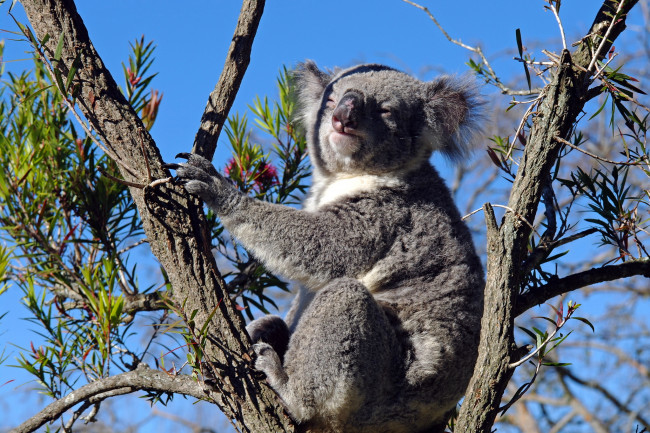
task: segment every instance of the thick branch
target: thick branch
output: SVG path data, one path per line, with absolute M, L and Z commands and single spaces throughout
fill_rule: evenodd
M 151 249 L 167 272 L 173 288 L 172 301 L 193 316 L 194 329 L 200 329 L 210 319 L 206 332 L 209 338 L 203 350 L 207 366 L 214 367 L 213 376 L 222 378 L 216 386 L 220 388 L 210 395 L 229 418 L 239 419 L 241 431 L 283 431 L 291 429 L 291 424 L 272 390 L 253 377 L 245 355 L 249 348 L 243 320 L 227 293 L 211 252 L 211 242 L 202 207 L 197 200 L 190 199 L 184 189 L 168 182 L 141 189 L 131 187 L 131 193 L 140 214 Z M 143 184 L 149 183 L 148 166 L 153 179 L 168 177 L 170 172 L 162 168 L 163 162 L 158 149 L 137 115 L 124 97 L 89 39 L 88 34 L 72 0 L 23 0 L 23 4 L 28 18 L 39 40 L 51 35 L 43 49 L 51 59 L 62 33 L 61 61 L 55 63 L 65 78 L 75 59 L 80 66 L 71 87 L 78 89 L 76 100 L 85 116 L 108 149 L 118 157 L 118 165 L 125 180 Z M 120 163 L 120 159 L 139 171 L 134 175 L 129 174 Z M 250 8 L 259 5 L 246 2 Z
M 72 392 L 63 398 L 52 403 L 40 412 L 13 430 L 12 433 L 32 432 L 46 423 L 57 419 L 67 411 L 79 403 L 94 399 L 98 401 L 99 396 L 102 400 L 111 396 L 125 394 L 143 390 L 176 393 L 194 397 L 198 399 L 204 399 L 206 394 L 196 380 L 189 376 L 181 375 L 175 376 L 140 365 L 136 370 L 92 382 Z
M 498 411 L 503 393 L 510 378 L 507 373 L 509 360 L 514 354 L 512 335 L 514 324 L 514 305 L 513 298 L 520 289 L 522 278 L 522 266 L 527 254 L 527 244 L 531 229 L 520 221 L 533 221 L 536 214 L 544 183 L 556 161 L 560 145 L 554 138 L 558 136 L 565 138 L 573 126 L 584 105 L 591 77 L 586 70 L 592 59 L 587 44 L 583 43 L 572 56 L 567 50 L 563 51 L 559 65 L 552 75 L 550 83 L 542 90 L 540 102 L 533 120 L 533 124 L 511 192 L 508 207 L 514 211 L 505 214 L 496 240 L 488 240 L 488 273 L 486 281 L 486 302 L 479 354 L 477 365 L 456 425 L 459 432 L 490 432 Z M 593 24 L 588 37 L 599 44 L 605 34 L 609 34 L 607 45 L 603 47 L 604 53 L 625 27 L 626 15 L 637 0 L 625 0 L 621 8 L 622 14 L 619 20 L 612 24 L 611 11 L 617 10 L 619 0 L 605 0 Z M 497 317 L 506 323 L 491 320 L 489 316 Z M 502 354 L 503 349 L 510 346 L 510 353 Z M 495 354 L 506 359 L 495 359 Z
M 610 265 L 591 269 L 562 278 L 555 279 L 545 285 L 520 295 L 518 297 L 514 313 L 518 316 L 534 306 L 542 303 L 558 295 L 591 285 L 633 276 L 640 275 L 650 278 L 650 258 L 645 258 L 637 260 L 630 261 L 616 265 Z
M 511 354 L 514 348 L 514 338 L 512 324 L 512 308 L 514 301 L 513 292 L 500 289 L 501 285 L 506 284 L 509 276 L 501 273 L 500 269 L 512 269 L 508 262 L 512 259 L 504 253 L 506 246 L 503 241 L 491 205 L 485 203 L 484 208 L 487 229 L 488 279 L 492 278 L 492 284 L 486 285 L 484 313 L 482 318 L 478 360 L 456 424 L 455 431 L 462 432 L 474 432 L 485 431 L 489 433 L 504 390 L 494 386 L 495 382 L 507 384 L 515 371 L 507 366 L 516 359 L 511 359 Z M 498 285 L 494 278 L 503 278 L 502 282 Z M 486 426 L 486 430 L 481 430 L 481 426 Z
M 264 9 L 265 0 L 244 0 L 237 25 L 220 78 L 215 88 L 209 96 L 208 103 L 201 119 L 201 125 L 196 135 L 192 151 L 211 160 L 214 154 L 219 136 L 235 98 L 246 70 L 250 61 L 250 55 L 254 38 Z

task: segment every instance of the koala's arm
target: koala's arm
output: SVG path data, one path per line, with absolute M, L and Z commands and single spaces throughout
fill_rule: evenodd
M 350 202 L 328 207 L 326 211 L 310 212 L 258 200 L 246 196 L 220 175 L 208 160 L 193 154 L 180 154 L 188 159 L 187 163 L 167 165 L 177 170 L 178 178 L 185 182 L 185 187 L 190 193 L 200 196 L 209 207 L 218 214 L 225 227 L 270 270 L 303 283 L 312 288 L 318 288 L 335 278 L 346 276 L 355 278 L 369 270 L 370 266 L 389 248 L 394 237 L 394 221 L 379 217 L 373 211 L 380 212 L 370 200 L 361 207 Z

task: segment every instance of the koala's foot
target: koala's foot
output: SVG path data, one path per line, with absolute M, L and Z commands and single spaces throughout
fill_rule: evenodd
M 255 369 L 266 373 L 268 384 L 278 392 L 282 389 L 288 380 L 288 376 L 282 366 L 282 363 L 277 353 L 269 343 L 258 343 L 253 345 L 253 349 L 257 356 L 255 363 Z
M 277 354 L 282 362 L 289 342 L 289 330 L 286 324 L 280 317 L 273 315 L 267 315 L 253 321 L 247 325 L 246 330 L 250 337 L 253 343 L 263 342 L 270 344 Z

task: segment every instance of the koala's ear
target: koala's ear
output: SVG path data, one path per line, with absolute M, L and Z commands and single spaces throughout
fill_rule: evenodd
M 483 110 L 484 102 L 481 98 L 476 82 L 468 78 L 459 78 L 447 76 L 443 76 L 426 83 L 424 110 L 427 127 L 425 133 L 434 150 L 438 150 L 452 160 L 458 160 L 468 155 L 471 149 L 475 136 L 481 132 L 481 125 L 484 115 Z
M 319 69 L 314 61 L 308 60 L 306 62 L 298 64 L 291 74 L 293 84 L 297 94 L 298 100 L 301 106 L 308 106 L 315 102 L 320 103 L 320 99 L 323 91 L 329 83 L 332 75 Z

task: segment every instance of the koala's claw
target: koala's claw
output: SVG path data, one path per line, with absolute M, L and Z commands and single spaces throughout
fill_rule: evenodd
M 174 157 L 176 158 L 180 158 L 189 160 L 192 154 L 190 153 L 184 152 L 180 152 Z
M 253 345 L 253 349 L 257 356 L 254 365 L 256 370 L 264 372 L 270 385 L 277 390 L 281 386 L 288 380 L 286 373 L 283 368 L 280 359 L 278 355 L 271 345 L 264 343 L 257 343 Z
M 162 168 L 164 168 L 172 170 L 177 170 L 180 166 L 180 164 L 174 163 L 163 163 L 162 166 Z

